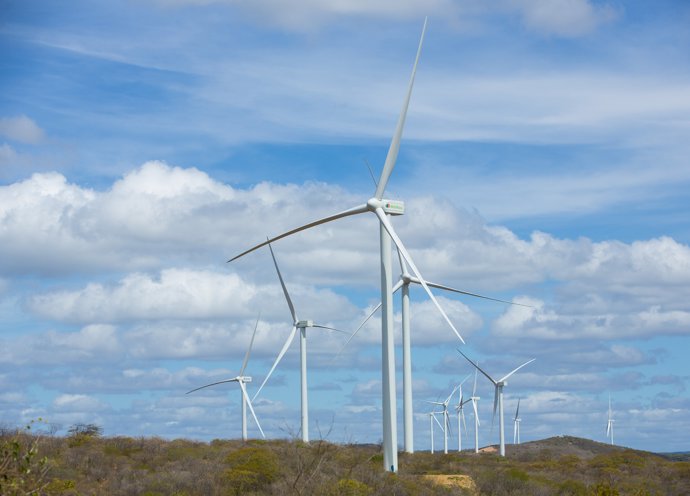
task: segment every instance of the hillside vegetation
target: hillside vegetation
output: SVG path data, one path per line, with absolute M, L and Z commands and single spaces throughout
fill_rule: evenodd
M 99 432 L 76 431 L 66 437 L 33 434 L 29 431 L 4 430 L 0 433 L 0 494 L 91 495 L 186 495 L 322 495 L 329 496 L 426 495 L 687 495 L 690 487 L 690 462 L 669 460 L 655 454 L 614 447 L 578 438 L 562 437 L 508 447 L 506 459 L 487 452 L 477 455 L 472 452 L 432 455 L 427 452 L 400 455 L 400 474 L 383 473 L 381 447 L 373 445 L 345 445 L 316 441 L 307 445 L 295 440 L 253 441 L 217 440 L 207 443 L 184 440 L 166 441 L 158 438 L 100 437 Z

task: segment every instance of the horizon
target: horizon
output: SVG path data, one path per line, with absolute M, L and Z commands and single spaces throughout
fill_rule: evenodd
M 537 360 L 511 377 L 505 391 L 506 440 L 519 397 L 522 443 L 567 434 L 604 443 L 610 393 L 617 445 L 654 452 L 688 452 L 690 445 L 676 434 L 690 429 L 688 338 L 690 331 L 690 193 L 689 143 L 690 64 L 685 53 L 690 6 L 667 0 L 654 4 L 577 0 L 549 9 L 539 0 L 502 1 L 490 6 L 462 1 L 375 7 L 356 2 L 346 11 L 331 3 L 294 2 L 289 9 L 260 0 L 245 7 L 230 1 L 140 0 L 123 5 L 7 0 L 0 32 L 0 327 L 0 422 L 20 426 L 39 416 L 65 430 L 76 423 L 97 423 L 107 434 L 205 440 L 240 437 L 240 391 L 233 384 L 185 396 L 189 389 L 238 375 L 258 314 L 262 313 L 247 370 L 251 398 L 287 338 L 292 320 L 267 248 L 227 264 L 226 260 L 268 237 L 361 203 L 374 189 L 367 165 L 379 176 L 406 88 L 425 14 L 430 16 L 398 160 L 385 195 L 405 202 L 406 214 L 391 220 L 426 280 L 533 307 L 521 307 L 432 291 L 467 343 L 462 345 L 418 286 L 410 290 L 416 451 L 429 450 L 428 402 L 445 396 L 472 370 L 456 347 L 498 378 L 533 356 Z M 298 317 L 352 332 L 379 301 L 378 239 L 371 216 L 357 216 L 311 229 L 272 244 Z M 308 330 L 310 429 L 312 439 L 327 431 L 335 442 L 381 442 L 380 316 L 378 312 L 336 360 L 345 337 L 315 329 Z M 298 344 L 294 342 L 253 406 L 267 437 L 296 436 L 300 426 Z M 498 426 L 491 432 L 493 386 L 479 375 L 480 445 L 498 444 Z M 398 446 L 402 446 L 402 359 L 400 347 L 400 297 L 395 295 Z M 249 438 L 259 433 L 249 415 Z

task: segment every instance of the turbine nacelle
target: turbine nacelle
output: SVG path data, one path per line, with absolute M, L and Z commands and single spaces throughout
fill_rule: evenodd
M 301 329 L 301 328 L 305 328 L 314 327 L 314 321 L 312 320 L 300 320 L 295 323 L 295 327 Z
M 252 377 L 250 376 L 239 376 L 233 379 L 233 381 L 234 381 L 246 383 L 251 383 L 252 381 Z
M 386 214 L 393 215 L 403 215 L 405 210 L 404 206 L 404 202 L 399 200 L 392 200 L 372 198 L 367 201 L 367 207 L 370 211 L 374 212 L 377 208 L 381 208 Z

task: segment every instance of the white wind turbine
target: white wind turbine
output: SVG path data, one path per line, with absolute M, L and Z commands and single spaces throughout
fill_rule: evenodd
M 444 422 L 442 427 L 444 435 L 444 453 L 447 454 L 448 452 L 448 437 L 449 419 L 448 406 L 452 397 L 457 390 L 461 386 L 456 386 L 452 391 L 445 401 L 441 402 L 435 401 L 426 401 L 429 403 L 443 407 L 441 412 L 440 412 L 443 416 Z
M 501 456 L 505 456 L 505 445 L 504 424 L 503 411 L 504 413 L 503 402 L 503 388 L 507 384 L 506 380 L 515 373 L 522 368 L 536 359 L 534 358 L 526 362 L 498 380 L 493 379 L 489 374 L 479 367 L 476 363 L 471 361 L 464 353 L 458 349 L 458 352 L 470 362 L 470 363 L 493 383 L 495 388 L 493 415 L 495 419 L 497 405 L 499 410 L 499 425 L 500 441 L 499 450 Z
M 609 404 L 608 415 L 606 435 L 608 437 L 610 437 L 610 441 L 611 445 L 614 445 L 613 426 L 614 420 L 612 415 L 611 398 L 610 393 L 609 395 Z
M 477 370 L 475 367 L 475 375 L 472 395 L 470 399 L 471 399 L 473 408 L 475 429 L 475 453 L 479 453 L 479 445 L 478 436 L 480 423 L 478 415 L 478 401 L 480 400 L 480 396 L 476 396 L 477 380 Z
M 458 429 L 458 452 L 462 452 L 462 428 L 460 427 L 464 426 L 466 436 L 467 434 L 467 428 L 464 413 L 464 405 L 473 400 L 470 399 L 465 399 L 462 390 L 462 385 L 467 379 L 469 376 L 463 380 L 459 387 L 459 398 L 458 403 L 455 408 L 456 409 Z
M 260 316 L 259 315 L 256 322 L 249 346 L 246 353 L 239 373 L 237 377 L 216 382 L 199 387 L 189 391 L 186 394 L 192 393 L 201 389 L 220 384 L 232 382 L 237 382 L 240 386 L 242 397 L 242 437 L 243 441 L 247 441 L 247 422 L 246 407 L 248 406 L 259 430 L 264 439 L 265 435 L 261 427 L 253 408 L 252 403 L 248 396 L 245 384 L 252 382 L 252 377 L 243 375 L 248 362 L 249 357 L 256 333 Z
M 514 422 L 514 433 L 513 444 L 520 444 L 520 424 L 521 420 L 519 417 L 520 398 L 518 398 L 518 401 L 515 416 L 513 420 Z
M 292 330 L 289 335 L 272 366 L 261 385 L 255 394 L 253 400 L 257 397 L 290 346 L 294 339 L 297 329 L 300 329 L 300 364 L 301 372 L 300 376 L 301 394 L 301 424 L 302 442 L 309 443 L 308 409 L 307 366 L 306 333 L 307 328 L 318 328 L 341 332 L 345 332 L 334 328 L 314 323 L 312 320 L 300 320 L 297 315 L 276 260 L 271 244 L 268 244 L 275 268 L 287 303 L 293 320 Z
M 404 451 L 410 453 L 414 453 L 413 437 L 413 415 L 411 342 L 410 329 L 410 309 L 409 288 L 412 283 L 421 285 L 421 281 L 415 276 L 410 274 L 407 266 L 398 249 L 398 255 L 401 271 L 399 279 L 392 289 L 393 294 L 402 289 L 401 295 L 402 299 L 401 311 L 402 329 L 403 376 Z M 507 301 L 461 290 L 432 282 L 426 281 L 427 286 L 447 291 L 474 297 L 513 305 L 528 306 L 524 304 Z M 344 349 L 382 305 L 380 302 L 372 310 L 348 339 L 343 347 L 336 356 Z
M 431 442 L 430 453 L 434 455 L 434 422 L 443 430 L 445 429 L 438 420 L 435 414 L 440 414 L 443 412 L 435 412 L 433 411 L 428 414 L 430 418 L 430 440 Z
M 395 231 L 389 219 L 390 215 L 402 215 L 404 211 L 404 202 L 389 200 L 382 198 L 397 159 L 401 139 L 423 41 L 426 24 L 425 20 L 408 88 L 378 184 L 373 197 L 363 204 L 285 232 L 253 247 L 232 258 L 229 262 L 245 255 L 269 243 L 321 224 L 345 217 L 368 212 L 375 214 L 379 221 L 381 273 L 382 329 L 382 381 L 383 457 L 384 469 L 396 473 L 398 464 L 397 447 L 397 430 L 394 341 L 393 336 L 392 272 L 391 263 L 391 238 L 432 301 L 461 342 L 465 342 L 435 298 L 402 242 Z

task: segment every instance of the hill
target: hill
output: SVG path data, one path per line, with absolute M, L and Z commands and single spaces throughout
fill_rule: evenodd
M 4 430 L 0 435 L 0 494 L 82 495 L 91 494 L 159 496 L 226 495 L 322 495 L 326 496 L 425 495 L 640 495 L 687 496 L 690 485 L 690 462 L 669 460 L 659 455 L 566 436 L 507 446 L 507 458 L 490 453 L 461 452 L 445 455 L 428 453 L 400 454 L 400 473 L 394 475 L 383 472 L 381 448 L 375 445 L 345 445 L 316 440 L 308 445 L 296 440 L 253 441 L 217 440 L 207 443 L 179 439 L 168 441 L 157 438 L 101 437 L 96 433 L 59 437 Z

